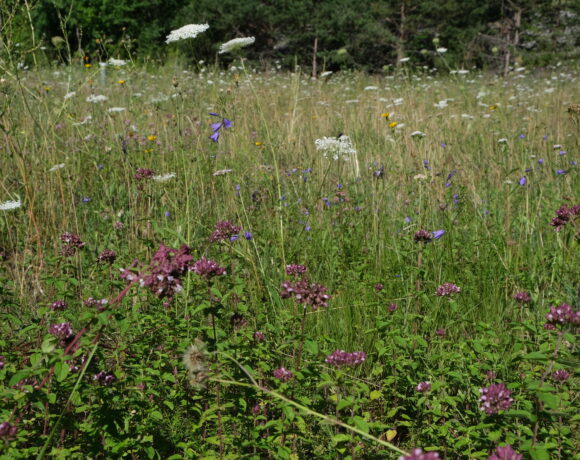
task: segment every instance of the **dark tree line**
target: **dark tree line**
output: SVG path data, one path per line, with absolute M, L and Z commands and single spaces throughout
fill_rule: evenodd
M 100 59 L 108 57 L 146 59 L 164 58 L 177 47 L 163 44 L 168 31 L 190 23 L 209 23 L 210 29 L 189 43 L 179 44 L 179 51 L 192 60 L 214 61 L 219 43 L 241 36 L 256 36 L 256 41 L 244 54 L 250 59 L 267 63 L 278 61 L 284 66 L 300 65 L 310 67 L 316 63 L 318 70 L 359 69 L 375 71 L 400 64 L 401 58 L 410 57 L 408 65 L 445 67 L 476 66 L 505 71 L 511 66 L 524 65 L 542 66 L 560 61 L 571 61 L 580 57 L 580 0 L 249 0 L 50 0 L 28 1 L 29 11 L 24 6 L 23 0 L 11 0 L 27 16 L 18 21 L 23 41 L 31 33 L 28 18 L 32 18 L 36 44 L 42 44 L 53 59 L 62 59 L 83 53 L 95 54 Z M 226 55 L 219 60 L 227 64 Z M 445 47 L 446 52 L 436 52 Z

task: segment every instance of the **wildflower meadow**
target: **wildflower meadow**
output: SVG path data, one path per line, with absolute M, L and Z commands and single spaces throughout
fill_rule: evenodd
M 12 70 L 0 79 L 0 459 L 56 458 L 205 459 L 567 459 L 578 458 L 578 329 L 580 322 L 580 192 L 577 163 L 580 158 L 580 72 L 576 67 L 517 68 L 505 78 L 470 69 L 400 68 L 381 75 L 329 71 L 314 79 L 298 67 L 291 72 L 247 62 L 240 58 L 254 36 L 224 42 L 218 53 L 233 59 L 230 66 L 200 63 L 195 69 L 176 60 L 160 65 L 113 59 L 109 62 Z M 168 35 L 166 47 L 205 32 L 208 24 L 184 26 Z

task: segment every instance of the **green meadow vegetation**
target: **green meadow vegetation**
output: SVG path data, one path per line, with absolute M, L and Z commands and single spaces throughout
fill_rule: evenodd
M 58 66 L 5 73 L 0 82 L 0 458 L 78 458 L 187 459 L 194 458 L 493 459 L 572 459 L 578 456 L 578 344 L 580 200 L 577 163 L 580 151 L 580 75 L 577 68 L 519 69 L 502 78 L 473 70 L 447 73 L 401 67 L 389 76 L 337 71 L 315 79 L 300 71 L 261 71 L 238 59 L 227 69 L 201 65 L 195 71 L 179 65 Z

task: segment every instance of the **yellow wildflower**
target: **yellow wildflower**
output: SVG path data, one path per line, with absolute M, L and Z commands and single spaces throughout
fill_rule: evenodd
M 263 143 L 259 141 L 256 141 L 255 144 L 258 148 L 259 147 L 263 145 Z
M 390 113 L 382 113 L 381 116 L 383 118 L 388 119 L 390 117 Z
M 91 68 L 92 66 L 92 64 L 90 63 L 85 63 L 84 66 L 86 68 Z
M 124 85 L 126 82 L 127 81 L 121 79 L 116 82 L 120 85 Z
M 398 124 L 399 123 L 394 121 L 390 123 L 389 122 L 389 127 L 391 128 L 395 128 Z
M 489 108 L 489 110 L 493 110 L 492 111 L 497 109 L 498 108 L 497 105 L 490 105 Z
M 148 137 L 147 135 L 147 139 L 150 141 L 154 141 L 157 140 L 157 136 L 153 135 L 149 135 Z

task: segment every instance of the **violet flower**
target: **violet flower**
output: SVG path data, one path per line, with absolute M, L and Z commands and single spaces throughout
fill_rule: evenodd
M 211 126 L 213 133 L 209 138 L 214 142 L 218 142 L 220 134 L 222 128 L 228 129 L 232 127 L 233 123 L 232 121 L 224 117 L 222 117 L 222 122 L 212 123 Z M 221 117 L 222 116 L 218 114 L 210 111 L 209 115 L 217 117 Z

